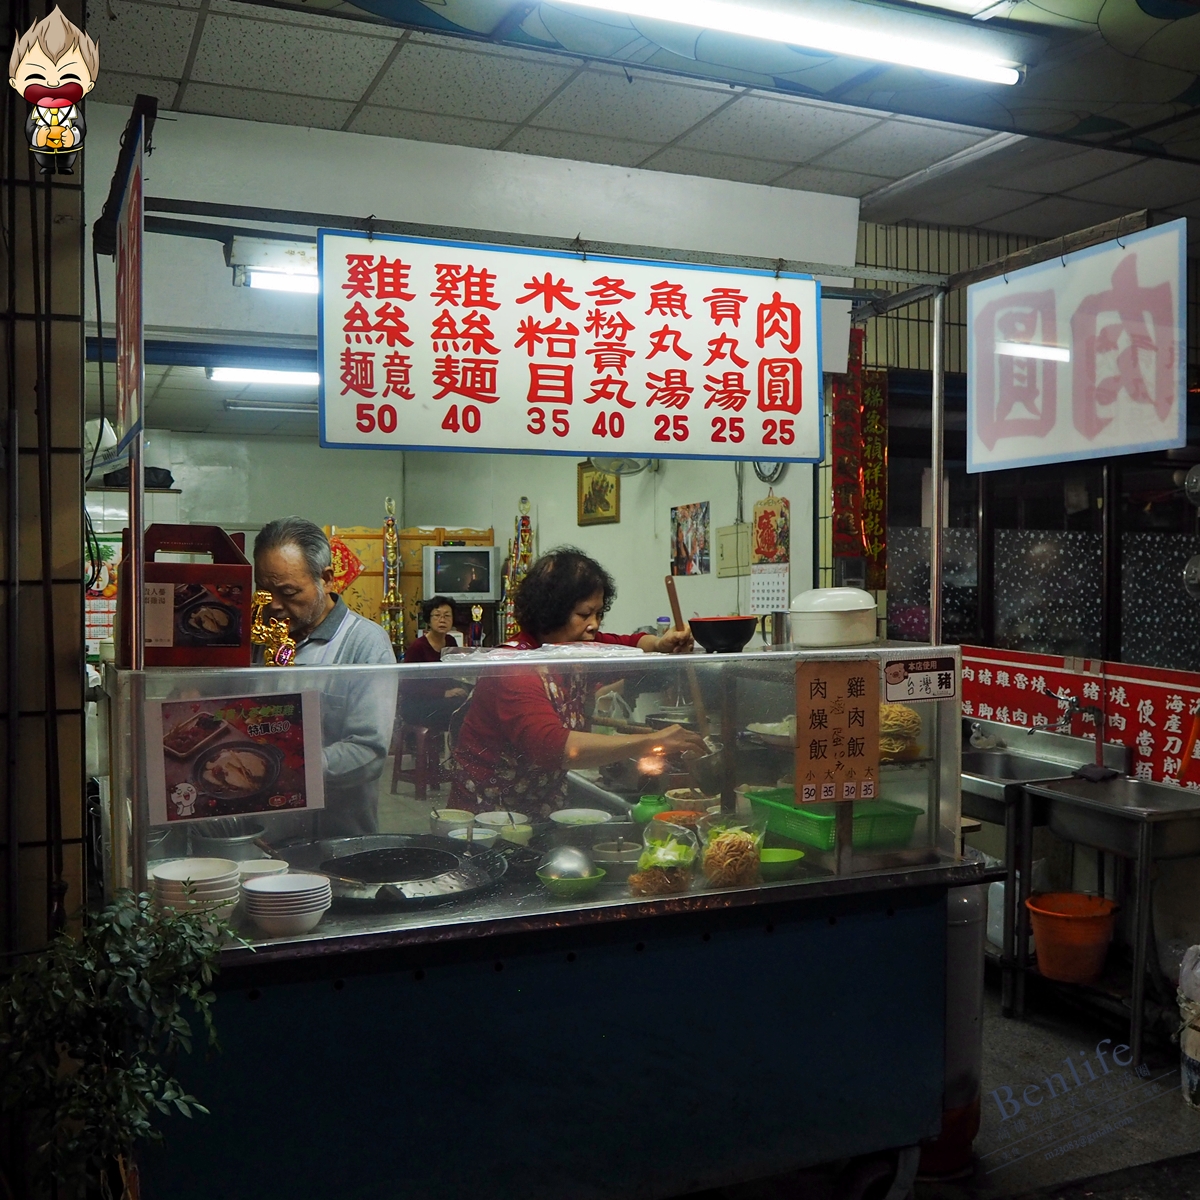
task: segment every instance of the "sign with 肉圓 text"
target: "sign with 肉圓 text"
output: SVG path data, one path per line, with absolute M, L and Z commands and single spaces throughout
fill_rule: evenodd
M 968 472 L 976 472 L 1061 461 L 1141 452 L 1186 445 L 1186 219 L 1181 219 L 975 284 L 968 287 Z
M 818 283 L 810 277 L 505 247 L 322 230 L 318 236 L 320 280 L 321 444 L 328 447 L 548 453 L 591 456 L 684 457 L 818 461 L 822 458 L 822 391 Z
M 874 660 L 827 660 L 796 663 L 796 720 L 795 787 L 797 803 L 865 800 L 878 799 L 879 763 L 879 667 Z

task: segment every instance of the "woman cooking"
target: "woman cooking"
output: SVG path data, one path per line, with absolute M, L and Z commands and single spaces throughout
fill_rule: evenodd
M 540 818 L 565 805 L 568 770 L 594 767 L 645 754 L 708 753 L 703 739 L 675 724 L 649 733 L 610 736 L 585 732 L 592 689 L 586 676 L 577 671 L 541 666 L 524 671 L 483 676 L 477 685 L 458 735 L 451 767 L 452 789 L 448 807 L 473 810 L 513 808 Z M 563 547 L 536 560 L 513 598 L 520 634 L 506 645 L 516 650 L 535 650 L 544 645 L 587 642 L 634 646 L 646 652 L 685 653 L 693 648 L 690 631 L 672 631 L 661 637 L 648 634 L 616 635 L 600 632 L 600 622 L 616 595 L 615 583 L 601 565 L 578 550 Z

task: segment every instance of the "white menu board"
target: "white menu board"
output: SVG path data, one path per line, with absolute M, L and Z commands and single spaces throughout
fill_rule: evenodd
M 811 277 L 442 241 L 321 230 L 318 236 L 320 281 L 321 445 L 340 448 L 389 448 L 621 456 L 821 461 L 823 433 L 819 283 Z
M 975 472 L 1053 462 L 1141 452 L 1186 445 L 1186 219 L 1181 219 L 968 286 L 968 472 Z

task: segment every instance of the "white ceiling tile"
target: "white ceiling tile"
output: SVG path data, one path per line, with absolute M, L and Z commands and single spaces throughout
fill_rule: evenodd
M 770 99 L 754 95 L 743 95 L 740 99 L 684 138 L 680 145 L 699 150 L 765 158 L 794 163 L 805 162 L 879 123 L 882 118 Z
M 537 114 L 537 125 L 543 127 L 615 137 L 658 142 L 670 141 L 679 136 L 730 98 L 730 90 L 670 83 L 635 74 L 631 84 L 622 72 L 588 70 Z
M 179 83 L 172 79 L 158 79 L 140 75 L 112 71 L 102 68 L 98 77 L 95 88 L 88 98 L 97 102 L 123 106 L 132 105 L 137 93 L 152 95 L 158 99 L 160 106 L 165 108 L 172 103 Z
M 233 0 L 210 0 L 209 12 L 225 14 L 250 20 L 307 27 L 313 29 L 337 33 L 353 29 L 357 32 L 371 32 L 373 25 L 392 41 L 396 36 L 395 27 L 387 24 L 375 16 L 351 5 L 333 5 L 324 0 L 311 4 L 299 0 L 303 11 L 291 10 L 255 0 L 241 4 Z M 345 17 L 336 15 L 339 9 L 344 9 L 348 16 L 359 18 L 349 26 Z
M 201 83 L 191 83 L 185 92 L 183 111 L 262 122 L 332 129 L 340 128 L 353 110 L 354 105 L 349 102 L 302 96 L 277 95 L 229 87 L 219 87 Z
M 1067 194 L 1075 198 L 1122 205 L 1132 210 L 1148 207 L 1159 208 L 1200 199 L 1200 167 L 1188 164 L 1163 160 L 1149 160 L 1076 188 Z
M 284 24 L 244 20 L 222 15 L 210 15 L 205 24 L 191 78 L 202 82 L 299 95 L 357 100 L 374 78 L 396 39 L 345 33 L 321 33 Z M 271 120 L 266 111 L 258 119 Z
M 800 167 L 776 180 L 774 185 L 820 193 L 850 196 L 862 196 L 890 182 L 889 178 L 852 172 L 813 167 Z
M 903 211 L 903 216 L 892 218 L 940 225 L 971 226 L 1026 206 L 1031 202 L 1029 194 L 1013 190 L 985 186 L 971 189 L 954 196 L 925 196 L 918 202 L 906 208 L 901 200 L 899 206 Z
M 1128 166 L 1139 160 L 1135 156 L 1102 150 L 1082 150 L 1060 143 L 1030 139 L 1009 151 L 1003 151 L 980 165 L 978 176 L 1022 191 L 1050 194 L 1062 192 Z
M 766 184 L 788 170 L 789 164 L 757 159 L 707 153 L 674 145 L 655 155 L 644 164 L 648 169 L 749 183 Z
M 1010 233 L 1045 238 L 1055 237 L 1074 232 L 1122 215 L 1126 211 L 1122 207 L 1097 204 L 1060 196 L 1051 196 L 1036 201 L 1028 206 L 997 217 L 979 221 L 980 226 Z
M 520 122 L 570 77 L 573 68 L 552 62 L 542 63 L 471 49 L 450 49 L 410 43 L 403 48 L 371 96 L 372 104 L 464 117 Z
M 513 152 L 624 166 L 634 166 L 656 150 L 656 144 L 529 127 L 520 130 L 503 148 Z
M 350 126 L 350 132 L 493 149 L 517 127 L 511 124 L 468 119 L 373 106 L 368 105 L 360 112 Z
M 898 178 L 905 176 L 952 155 L 981 140 L 985 135 L 979 132 L 967 133 L 897 120 L 888 120 L 816 159 L 814 165 Z
M 197 15 L 195 10 L 154 5 L 125 3 L 120 0 L 111 0 L 96 14 L 89 31 L 102 45 L 100 80 L 108 69 L 133 73 L 147 73 L 147 68 L 160 77 L 180 76 L 184 68 Z M 107 12 L 116 13 L 116 20 L 108 19 Z

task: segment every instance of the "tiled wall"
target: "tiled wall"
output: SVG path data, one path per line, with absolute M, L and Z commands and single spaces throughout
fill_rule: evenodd
M 57 176 L 50 190 L 39 182 L 32 188 L 37 214 L 30 215 L 30 159 L 24 139 L 25 103 L 7 88 L 11 161 L 0 161 L 0 195 L 6 236 L 0 247 L 4 331 L 0 341 L 0 379 L 4 380 L 8 411 L 15 405 L 19 416 L 19 450 L 16 456 L 19 542 L 14 548 L 9 537 L 12 449 L 5 444 L 2 507 L 4 629 L 15 611 L 20 624 L 18 661 L 9 662 L 0 642 L 6 675 L 17 672 L 16 791 L 9 795 L 7 771 L 0 774 L 0 932 L 5 949 L 27 949 L 45 943 L 48 930 L 47 879 L 53 869 L 48 846 L 46 764 L 48 721 L 57 732 L 66 912 L 77 916 L 84 899 L 83 857 L 82 476 L 82 288 L 83 270 L 82 165 L 72 177 Z M 36 405 L 36 322 L 34 318 L 34 222 L 44 310 L 48 304 L 50 319 L 41 322 L 47 340 L 50 498 L 49 513 L 43 513 L 39 492 L 39 440 Z M 50 520 L 53 540 L 49 579 L 42 578 L 41 521 Z M 49 704 L 47 678 L 48 639 L 44 608 L 46 600 L 51 614 L 55 702 Z M 8 732 L 14 727 L 6 685 L 0 691 L 4 715 L 0 728 L 7 755 L 13 753 Z M 83 25 L 80 0 L 59 0 L 67 18 Z M 16 868 L 16 905 L 9 903 L 11 869 Z M 11 48 L 17 31 L 7 24 L 4 45 Z M 8 836 L 12 817 L 18 834 L 15 850 Z M 32 5 L 35 18 L 44 14 L 40 5 Z M 21 6 L 11 5 L 9 21 Z

